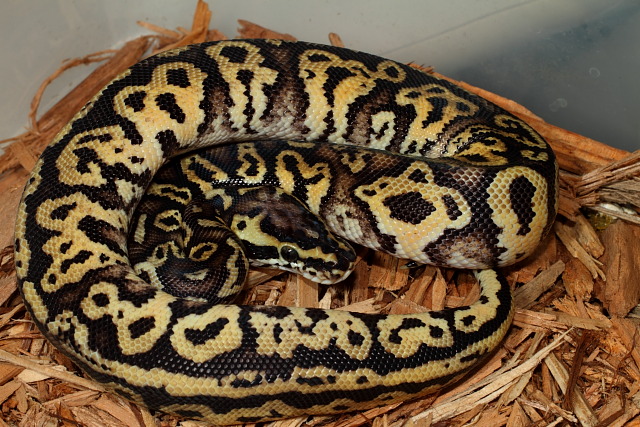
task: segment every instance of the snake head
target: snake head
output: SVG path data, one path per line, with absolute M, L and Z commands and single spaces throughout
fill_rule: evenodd
M 330 231 L 324 222 L 310 211 L 301 201 L 278 188 L 272 187 L 259 187 L 244 190 L 236 199 L 231 217 L 225 219 L 234 233 L 240 238 L 247 252 L 246 254 L 252 265 L 272 267 L 299 274 L 310 280 L 323 284 L 335 283 L 346 279 L 353 268 L 356 257 L 354 250 L 348 242 Z

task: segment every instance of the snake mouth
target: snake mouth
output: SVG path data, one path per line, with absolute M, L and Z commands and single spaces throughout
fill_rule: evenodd
M 308 279 L 321 284 L 332 284 L 340 282 L 346 279 L 351 273 L 354 267 L 355 257 L 353 260 L 344 257 L 337 262 L 318 259 L 306 260 L 305 265 L 298 269 L 298 272 Z
M 328 260 L 317 258 L 309 258 L 294 262 L 283 264 L 270 259 L 263 260 L 255 259 L 251 259 L 251 265 L 255 267 L 260 267 L 273 268 L 303 276 L 304 278 L 320 284 L 327 285 L 338 283 L 348 278 L 354 267 L 355 259 L 355 255 L 351 256 L 351 252 L 346 252 L 338 261 Z
M 352 271 L 352 269 L 340 272 L 336 271 L 334 272 L 323 272 L 322 274 L 318 274 L 312 275 L 307 272 L 301 272 L 302 276 L 309 280 L 313 281 L 320 284 L 326 285 L 330 285 L 338 283 L 348 278 Z

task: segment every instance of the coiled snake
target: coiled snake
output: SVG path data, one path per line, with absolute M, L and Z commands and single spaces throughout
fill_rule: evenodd
M 513 312 L 509 285 L 490 268 L 511 264 L 529 255 L 550 229 L 557 209 L 557 168 L 551 148 L 532 128 L 494 105 L 451 84 L 392 61 L 345 49 L 295 42 L 246 40 L 207 43 L 171 50 L 142 61 L 115 79 L 71 120 L 41 156 L 25 188 L 16 223 L 15 258 L 20 291 L 35 323 L 49 340 L 97 381 L 138 403 L 172 413 L 227 424 L 363 409 L 425 394 L 456 379 L 497 346 L 509 327 Z M 383 316 L 300 308 L 234 306 L 219 302 L 238 291 L 249 263 L 240 251 L 247 247 L 260 264 L 279 258 L 283 266 L 325 282 L 344 278 L 353 262 L 352 250 L 343 239 L 419 262 L 474 270 L 483 288 L 479 300 L 471 306 L 411 315 Z M 146 207 L 163 199 L 171 205 L 159 214 L 144 211 L 131 220 L 144 191 L 167 159 L 197 148 L 220 146 L 202 154 L 187 155 L 173 171 L 159 176 Z M 182 265 L 181 252 L 193 254 L 197 262 L 213 262 L 213 269 L 188 267 L 180 280 L 162 286 L 167 265 Z M 136 246 L 153 235 L 176 235 L 177 243 L 162 240 L 152 251 Z M 190 281 L 209 280 L 208 290 L 189 296 Z M 141 257 L 136 274 L 130 264 L 127 238 L 131 239 L 131 255 Z M 281 219 L 282 211 L 303 213 L 305 220 Z M 176 232 L 174 221 L 186 217 L 186 231 Z M 268 201 L 274 201 L 280 212 L 269 219 Z M 196 183 L 182 188 L 175 175 Z M 197 225 L 204 229 L 204 237 L 194 237 Z M 188 206 L 183 214 L 171 202 Z

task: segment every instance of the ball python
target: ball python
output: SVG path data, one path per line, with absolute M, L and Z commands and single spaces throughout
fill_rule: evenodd
M 511 264 L 529 255 L 549 231 L 557 210 L 557 165 L 551 148 L 532 128 L 499 107 L 452 84 L 393 61 L 342 48 L 273 40 L 232 40 L 181 47 L 147 58 L 121 74 L 85 105 L 45 149 L 27 182 L 18 211 L 15 233 L 15 260 L 19 289 L 34 322 L 50 342 L 99 383 L 133 401 L 166 412 L 222 424 L 263 421 L 305 414 L 329 414 L 369 408 L 427 394 L 461 377 L 499 344 L 514 316 L 509 285 L 492 268 Z M 275 179 L 283 192 L 266 190 L 253 201 L 291 195 L 291 205 L 319 216 L 332 235 L 420 263 L 474 270 L 482 289 L 479 301 L 469 306 L 410 315 L 374 315 L 305 308 L 241 306 L 184 294 L 179 284 L 165 291 L 143 267 L 137 274 L 131 265 L 126 239 L 137 240 L 131 217 L 150 182 L 168 159 L 210 146 L 212 156 L 196 175 L 224 182 L 224 175 L 241 179 L 239 186 L 208 200 L 221 205 L 236 203 L 223 195 L 250 190 L 241 186 L 256 179 Z M 234 290 L 233 278 L 241 271 L 233 250 L 219 269 L 227 274 L 219 285 Z M 195 222 L 206 223 L 207 203 L 191 209 Z M 285 250 L 282 257 L 295 259 L 294 251 Z M 241 207 L 230 216 L 246 215 Z

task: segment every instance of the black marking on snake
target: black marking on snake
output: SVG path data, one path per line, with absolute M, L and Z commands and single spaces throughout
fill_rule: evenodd
M 336 130 L 333 110 L 329 110 L 326 115 L 323 119 L 323 121 L 326 125 L 324 130 L 318 138 L 319 141 L 324 141 L 328 139 L 330 135 L 334 133 Z
M 159 95 L 155 98 L 155 102 L 159 109 L 168 112 L 170 118 L 181 124 L 185 123 L 186 115 L 182 109 L 178 104 L 176 100 L 175 94 L 167 92 Z
M 220 54 L 225 57 L 228 58 L 231 63 L 241 64 L 245 63 L 246 59 L 250 52 L 247 49 L 240 46 L 225 46 L 220 50 Z
M 216 339 L 225 327 L 230 321 L 226 318 L 218 318 L 217 320 L 208 324 L 203 330 L 195 329 L 185 329 L 184 334 L 186 339 L 195 345 L 201 345 L 210 340 Z
M 349 330 L 348 335 L 348 340 L 351 345 L 356 346 L 362 346 L 365 340 L 365 337 L 361 334 L 352 330 Z
M 241 379 L 237 379 L 231 382 L 231 386 L 235 388 L 247 388 L 254 387 L 261 384 L 263 382 L 263 378 L 261 374 L 257 374 L 252 381 L 245 379 L 239 380 Z
M 422 320 L 415 318 L 404 318 L 400 326 L 391 330 L 389 337 L 389 341 L 396 344 L 402 344 L 402 338 L 400 334 L 401 331 L 426 326 Z
M 164 130 L 156 133 L 156 139 L 161 145 L 163 152 L 169 155 L 176 152 L 179 146 L 177 138 L 173 130 Z
M 314 327 L 318 324 L 317 323 L 323 320 L 329 319 L 329 315 L 324 311 L 325 310 L 309 308 L 305 310 L 305 315 L 310 319 L 311 319 L 313 323 L 313 327 Z
M 128 95 L 124 100 L 124 104 L 129 107 L 133 109 L 134 112 L 142 111 L 145 107 L 144 101 L 147 95 L 146 91 L 137 91 Z
M 113 138 L 111 134 L 107 133 L 103 134 L 96 135 L 92 134 L 86 135 L 82 137 L 78 140 L 77 145 L 80 145 L 88 143 L 88 142 L 97 141 L 102 143 L 111 141 Z
M 443 89 L 439 87 L 431 87 L 426 90 L 427 93 L 433 93 L 442 94 L 447 92 Z
M 300 377 L 296 379 L 296 383 L 303 385 L 315 386 L 322 385 L 324 384 L 324 380 L 320 377 L 310 377 L 306 378 Z
M 423 221 L 436 210 L 435 206 L 430 202 L 424 199 L 420 192 L 407 192 L 402 194 L 386 197 L 382 204 L 388 208 L 390 212 L 390 217 L 406 223 L 410 223 L 415 225 L 419 224 Z
M 368 378 L 365 376 L 360 376 L 360 377 L 356 379 L 356 383 L 360 385 L 363 384 L 365 384 L 369 382 Z
M 90 174 L 92 170 L 88 165 L 94 163 L 99 163 L 100 159 L 97 153 L 93 149 L 86 147 L 81 147 L 72 151 L 77 158 L 76 169 L 79 173 L 84 174 Z
M 514 179 L 509 186 L 509 194 L 512 210 L 516 213 L 520 227 L 516 234 L 520 236 L 527 235 L 531 230 L 530 225 L 535 217 L 533 198 L 535 195 L 536 188 L 526 177 L 521 176 Z
M 370 80 L 371 76 L 364 68 L 360 67 L 353 67 L 353 69 L 357 69 L 361 75 Z
M 298 161 L 294 156 L 285 154 L 282 159 L 286 169 L 294 175 L 293 179 L 296 184 L 292 193 L 291 196 L 300 201 L 305 202 L 308 195 L 306 189 L 310 186 L 314 185 L 326 178 L 322 173 L 317 173 L 309 178 L 305 178 L 302 173 L 299 166 Z
M 139 277 L 146 282 L 149 283 L 151 282 L 151 278 L 148 272 L 144 271 L 143 270 L 140 274 L 139 272 Z
M 251 93 L 251 89 L 250 85 L 254 77 L 254 73 L 249 70 L 239 70 L 237 73 L 236 78 L 244 85 L 245 89 L 244 94 L 247 99 L 246 105 L 243 113 L 246 118 L 245 122 L 244 127 L 248 133 L 253 134 L 257 133 L 257 131 L 251 128 L 251 122 L 255 114 L 255 109 L 253 106 L 253 97 Z
M 425 156 L 429 153 L 433 152 L 434 147 L 438 146 L 437 145 L 437 141 L 433 141 L 425 140 L 426 141 L 421 141 L 422 143 L 421 147 L 417 151 L 420 155 Z M 415 148 L 412 152 L 412 154 L 416 152 Z
M 428 180 L 426 177 L 426 173 L 422 170 L 418 168 L 416 168 L 409 174 L 408 179 L 409 179 L 414 182 L 418 183 L 422 183 L 426 184 L 430 182 Z
M 52 210 L 50 214 L 50 218 L 54 220 L 62 220 L 66 219 L 69 213 L 77 207 L 77 202 L 72 202 L 74 203 L 64 204 Z
M 440 338 L 444 335 L 444 331 L 441 327 L 437 326 L 429 325 L 430 335 L 432 338 L 436 338 L 436 339 Z
M 406 154 L 410 155 L 411 154 L 415 154 L 417 149 L 417 142 L 412 140 L 406 152 Z
M 165 255 L 165 250 L 161 247 L 157 247 L 155 254 L 156 258 L 161 259 L 163 259 Z
M 277 323 L 273 328 L 273 333 L 274 341 L 278 344 L 280 344 L 282 341 L 281 335 L 284 330 L 280 324 L 281 323 Z
M 288 307 L 280 306 L 247 306 L 243 308 L 248 312 L 246 313 L 256 312 L 260 313 L 272 318 L 277 319 L 284 319 L 291 315 L 291 311 Z
M 167 84 L 175 86 L 182 88 L 186 88 L 191 86 L 188 75 L 187 71 L 183 68 L 179 68 L 175 69 L 168 69 L 166 72 Z
M 265 211 L 263 207 L 255 207 L 245 212 L 248 217 L 253 219 Z
M 397 68 L 395 67 L 390 67 L 392 66 L 385 68 L 384 71 L 388 76 L 395 79 L 396 78 L 399 76 L 399 72 Z
M 249 153 L 243 153 L 242 160 L 250 164 L 249 166 L 244 172 L 247 176 L 254 177 L 258 175 L 260 171 L 260 160 L 256 158 L 256 157 Z
M 321 62 L 330 62 L 331 58 L 325 55 L 314 53 L 315 54 L 308 55 L 307 58 L 310 62 L 318 63 Z
M 206 244 L 201 246 L 196 251 L 191 254 L 192 258 L 197 259 L 202 259 L 202 258 L 205 253 L 214 249 L 214 247 Z
M 379 140 L 383 138 L 386 132 L 389 128 L 389 121 L 385 122 L 378 132 L 374 136 L 375 139 Z
M 95 218 L 91 216 L 86 216 L 78 222 L 78 230 L 82 231 L 85 234 L 93 241 L 104 245 L 119 255 L 126 256 L 126 252 L 122 248 L 116 238 L 124 232 L 103 220 Z
M 476 319 L 476 317 L 472 315 L 468 315 L 470 316 L 465 316 L 462 320 L 463 324 L 468 327 L 474 323 Z
M 473 353 L 468 355 L 460 358 L 460 362 L 463 363 L 465 363 L 473 361 L 478 359 L 481 358 L 482 354 L 479 352 L 475 352 Z
M 132 339 L 136 339 L 144 335 L 153 329 L 156 321 L 154 317 L 142 317 L 128 325 L 129 332 Z
M 208 73 L 207 77 L 203 81 L 203 93 L 206 94 L 201 101 L 199 105 L 200 111 L 204 113 L 204 117 L 203 122 L 199 124 L 197 129 L 198 135 L 202 135 L 208 130 L 210 125 L 213 120 L 215 115 L 213 102 L 211 94 L 213 93 L 215 88 L 220 84 L 220 81 L 216 79 L 216 73 Z
M 422 126 L 426 129 L 430 124 L 435 123 L 442 121 L 445 115 L 445 108 L 448 106 L 449 102 L 446 98 L 433 96 L 427 98 L 427 100 L 432 106 L 428 113 L 426 118 L 422 122 Z
M 103 293 L 93 294 L 92 298 L 95 304 L 99 307 L 106 307 L 110 302 L 108 295 Z
M 447 194 L 442 197 L 443 204 L 445 205 L 447 215 L 450 220 L 454 221 L 462 215 L 462 213 L 457 204 L 454 198 L 451 195 Z
M 461 102 L 457 102 L 456 105 L 456 107 L 459 112 L 466 113 L 470 111 L 470 107 L 465 103 Z
M 298 332 L 302 334 L 309 335 L 315 335 L 314 331 L 312 330 L 315 328 L 315 324 L 309 325 L 305 325 L 301 324 L 297 319 L 295 322 Z
M 163 195 L 166 195 L 177 198 L 186 202 L 190 199 L 190 193 L 188 190 L 175 187 L 174 186 L 170 187 L 165 186 L 160 189 L 160 193 Z
M 176 227 L 181 225 L 181 222 L 179 218 L 177 218 L 173 215 L 169 216 L 165 216 L 158 219 L 159 222 L 164 225 L 168 227 Z
M 323 85 L 324 93 L 327 102 L 330 107 L 334 107 L 335 101 L 335 96 L 334 94 L 335 90 L 342 81 L 350 77 L 358 76 L 350 70 L 344 67 L 329 67 L 326 71 L 328 78 Z

